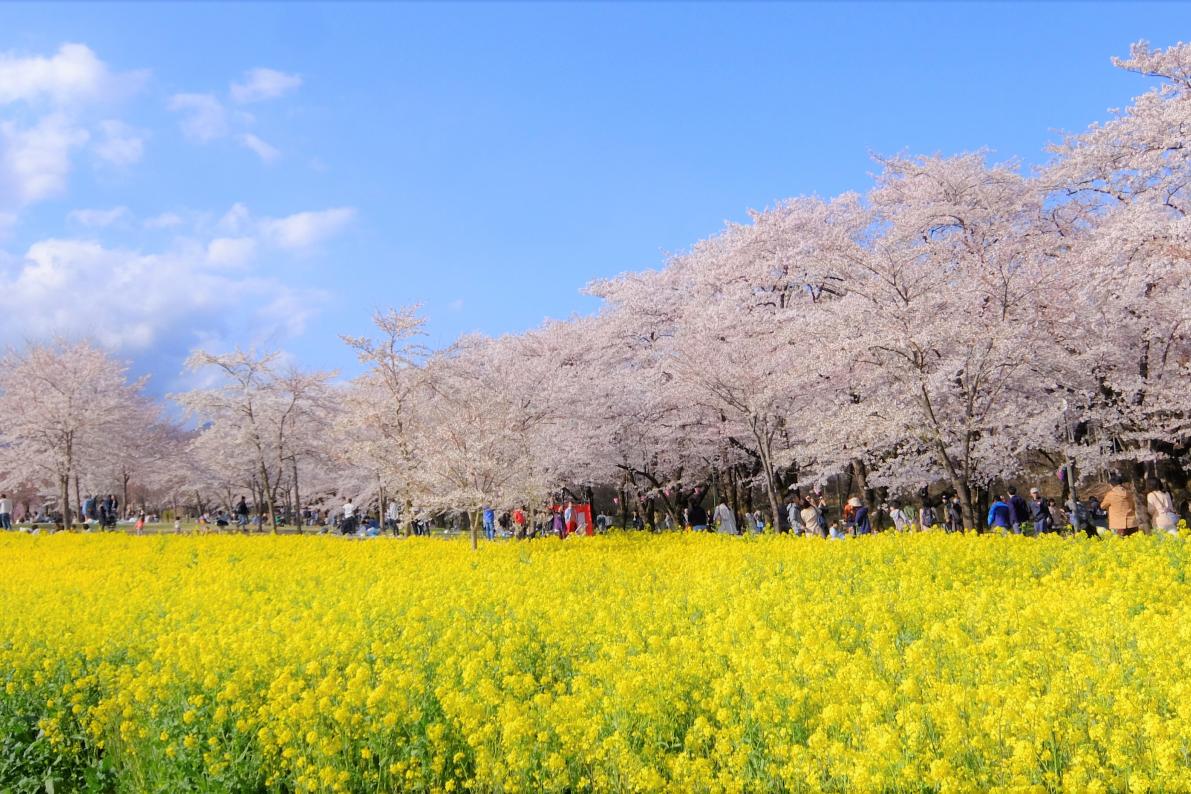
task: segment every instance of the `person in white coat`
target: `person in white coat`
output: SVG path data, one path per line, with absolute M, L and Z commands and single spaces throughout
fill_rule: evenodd
M 1173 499 L 1170 493 L 1164 489 L 1157 479 L 1152 478 L 1147 481 L 1147 491 L 1146 504 L 1155 530 L 1162 531 L 1173 534 L 1177 534 L 1179 517 L 1175 509 Z
M 737 528 L 734 515 L 732 511 L 726 504 L 725 500 L 721 500 L 713 512 L 713 520 L 717 527 L 717 531 L 722 534 L 737 534 Z

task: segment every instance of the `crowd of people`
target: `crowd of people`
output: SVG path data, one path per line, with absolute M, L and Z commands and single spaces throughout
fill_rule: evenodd
M 835 538 L 864 535 L 888 529 L 900 532 L 938 528 L 950 533 L 965 531 L 961 502 L 957 494 L 945 494 L 935 499 L 923 488 L 918 505 L 897 499 L 869 506 L 858 495 L 847 498 L 838 511 L 830 507 L 824 495 L 818 491 L 810 495 L 792 494 L 778 515 L 778 525 L 774 527 L 760 510 L 747 510 L 738 516 L 725 499 L 719 499 L 710 517 L 704 508 L 702 494 L 692 497 L 682 511 L 682 526 L 693 531 L 713 531 L 730 535 L 762 532 L 767 529 L 801 535 Z M 1107 487 L 1091 487 L 1093 494 L 1084 499 L 1060 501 L 1043 495 L 1039 487 L 1031 487 L 1025 497 L 1012 484 L 993 494 L 982 526 L 969 529 L 1036 536 L 1054 532 L 1079 532 L 1094 538 L 1108 531 L 1123 537 L 1140 532 L 1141 523 L 1135 496 L 1118 472 L 1108 476 Z M 1169 489 L 1155 477 L 1146 481 L 1145 507 L 1154 531 L 1176 534 L 1182 518 Z M 633 527 L 641 528 L 640 516 L 633 513 Z M 668 517 L 662 521 L 662 528 L 670 528 Z
M 695 492 L 680 510 L 666 511 L 655 524 L 648 524 L 638 510 L 618 516 L 601 512 L 592 519 L 591 504 L 570 501 L 547 504 L 532 512 L 524 505 L 502 510 L 483 505 L 478 514 L 482 535 L 488 540 L 558 537 L 607 531 L 623 523 L 626 529 L 709 531 L 730 535 L 776 532 L 836 539 L 889 530 L 903 532 L 937 528 L 947 532 L 965 531 L 960 499 L 953 493 L 933 497 L 922 487 L 917 501 L 897 499 L 868 503 L 859 496 L 843 497 L 833 506 L 819 489 L 809 494 L 791 493 L 777 515 L 777 526 L 759 509 L 734 510 L 725 498 L 708 501 L 706 490 Z M 1055 532 L 1077 532 L 1093 538 L 1108 532 L 1124 537 L 1137 533 L 1142 525 L 1134 493 L 1119 473 L 1113 472 L 1105 485 L 1087 487 L 1087 497 L 1077 500 L 1046 497 L 1038 487 L 1030 487 L 1024 497 L 1013 484 L 989 493 L 989 506 L 978 531 L 1038 535 Z M 398 502 L 390 499 L 385 510 L 372 512 L 347 498 L 339 508 L 309 506 L 290 516 L 283 511 L 278 522 L 350 536 L 376 536 L 387 530 L 395 534 L 405 530 Z M 236 528 L 241 531 L 264 531 L 268 524 L 268 516 L 242 496 L 230 508 L 198 515 L 199 530 Z M 1145 511 L 1154 532 L 1177 533 L 1183 518 L 1168 487 L 1156 478 L 1146 480 Z M 115 529 L 119 514 L 119 499 L 110 494 L 84 497 L 78 511 L 87 528 Z M 473 519 L 469 513 L 462 511 L 439 516 L 449 530 L 464 531 Z M 0 492 L 0 529 L 13 529 L 13 501 Z M 408 530 L 414 535 L 430 535 L 431 517 L 419 515 L 410 519 Z M 142 510 L 136 516 L 135 531 L 160 519 Z M 26 515 L 24 524 L 54 523 L 53 515 Z M 181 531 L 181 518 L 175 517 L 175 530 Z M 709 514 L 704 504 L 715 504 Z

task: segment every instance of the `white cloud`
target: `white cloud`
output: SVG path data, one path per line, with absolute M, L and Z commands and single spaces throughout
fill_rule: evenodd
M 143 153 L 143 136 L 126 124 L 111 119 L 95 122 L 96 108 L 106 109 L 142 85 L 147 72 L 113 72 L 90 48 L 83 44 L 67 43 L 50 56 L 0 53 L 0 124 L 0 211 L 13 216 L 30 205 L 65 193 L 76 153 L 92 142 L 96 157 L 110 165 L 125 166 L 138 162 Z
M 68 214 L 68 220 L 87 227 L 98 228 L 109 226 L 131 215 L 128 208 L 123 206 L 118 206 L 107 210 L 93 209 L 80 209 L 72 211 Z
M 19 207 L 57 195 L 64 191 L 72 163 L 71 158 L 72 151 L 84 145 L 90 137 L 86 130 L 76 125 L 61 114 L 55 113 L 44 117 L 32 127 L 22 128 L 12 121 L 0 122 L 0 207 L 10 208 Z
M 274 278 L 231 270 L 207 261 L 207 250 L 187 248 L 159 253 L 107 247 L 93 241 L 46 239 L 31 245 L 22 257 L 0 271 L 0 291 L 8 305 L 22 307 L 22 311 L 0 313 L 0 338 L 13 341 L 25 338 L 47 338 L 57 335 L 91 336 L 109 349 L 127 353 L 184 351 L 202 335 L 243 339 L 253 335 L 274 335 L 300 330 L 302 316 L 290 316 L 277 308 L 301 306 L 307 313 L 319 310 L 322 301 L 306 291 L 296 290 Z M 78 304 L 62 301 L 63 292 L 81 284 L 94 285 L 112 300 L 113 322 L 96 322 L 94 313 L 79 310 Z
M 240 136 L 239 140 L 244 147 L 249 149 L 259 156 L 266 163 L 270 163 L 276 160 L 280 156 L 281 152 L 252 133 L 245 133 Z
M 309 249 L 341 232 L 355 218 L 355 210 L 349 206 L 318 211 L 299 212 L 279 219 L 263 219 L 260 223 L 261 233 L 265 240 L 279 248 L 293 251 Z
M 291 336 L 297 336 L 304 330 L 307 323 L 319 310 L 326 301 L 328 296 L 325 292 L 317 290 L 294 290 L 290 289 L 276 295 L 258 311 L 258 316 L 270 327 L 282 329 Z
M 168 104 L 169 110 L 184 114 L 180 124 L 182 130 L 187 137 L 199 142 L 206 142 L 226 136 L 228 132 L 227 114 L 221 102 L 212 94 L 183 93 L 172 96 Z
M 298 88 L 302 83 L 301 76 L 294 74 L 290 74 L 267 68 L 257 68 L 246 71 L 243 82 L 233 83 L 230 87 L 231 98 L 237 103 L 244 104 L 277 98 Z
M 119 167 L 126 167 L 139 162 L 142 157 L 144 148 L 144 135 L 120 120 L 104 120 L 97 125 L 103 137 L 93 146 L 97 155 L 108 164 Z
M 242 203 L 235 203 L 228 211 L 217 223 L 217 228 L 228 233 L 238 233 L 248 228 L 251 223 L 251 214 L 246 206 Z
M 183 221 L 182 217 L 175 213 L 170 212 L 166 212 L 145 220 L 143 224 L 145 228 L 152 229 L 159 229 L 172 228 L 181 225 Z
M 12 53 L 0 53 L 0 104 L 48 100 L 60 105 L 75 104 L 113 98 L 117 94 L 137 87 L 144 77 L 144 73 L 113 74 L 104 62 L 100 60 L 90 48 L 83 44 L 66 43 L 52 56 L 19 56 Z
M 241 237 L 237 238 L 218 238 L 213 240 L 208 244 L 207 253 L 207 261 L 213 265 L 238 267 L 246 264 L 251 261 L 255 254 L 257 246 L 256 240 L 250 237 Z

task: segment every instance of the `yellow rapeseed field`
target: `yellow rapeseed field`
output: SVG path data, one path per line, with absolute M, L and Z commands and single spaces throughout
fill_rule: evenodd
M 1084 539 L 955 536 L 930 533 L 832 542 L 788 537 L 625 536 L 487 544 L 474 554 L 464 542 L 425 539 L 353 541 L 329 537 L 129 537 L 117 535 L 0 536 L 0 791 L 83 789 L 129 791 L 858 791 L 1191 791 L 1191 596 L 1188 543 L 1178 538 Z

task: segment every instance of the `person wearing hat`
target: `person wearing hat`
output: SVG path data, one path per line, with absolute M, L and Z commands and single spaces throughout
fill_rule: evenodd
M 1030 498 L 1028 504 L 1036 535 L 1040 535 L 1051 530 L 1053 523 L 1053 518 L 1047 501 L 1041 496 L 1040 491 L 1036 486 L 1030 489 Z
M 1112 472 L 1109 477 L 1110 488 L 1101 501 L 1099 506 L 1108 513 L 1108 529 L 1121 537 L 1126 537 L 1139 531 L 1135 504 L 1132 496 L 1123 485 L 1123 476 L 1118 472 Z
M 858 497 L 850 497 L 848 504 L 853 508 L 852 521 L 854 528 L 854 534 L 859 535 L 870 534 L 872 531 L 868 509 Z

